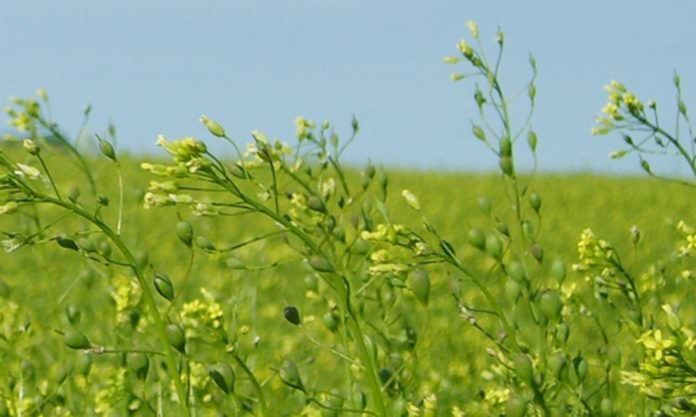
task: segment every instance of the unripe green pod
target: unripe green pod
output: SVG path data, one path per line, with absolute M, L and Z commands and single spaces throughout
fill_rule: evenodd
M 109 199 L 106 195 L 100 194 L 97 197 L 97 202 L 100 206 L 107 207 L 109 204 Z
M 146 379 L 149 367 L 149 360 L 148 355 L 138 352 L 128 354 L 126 361 L 128 368 L 135 372 L 136 376 L 140 379 L 144 380 Z
M 135 256 L 136 263 L 140 269 L 145 269 L 148 264 L 149 260 L 149 254 L 147 251 L 141 250 Z
M 532 152 L 535 152 L 537 147 L 538 139 L 537 134 L 533 131 L 529 130 L 527 137 L 527 141 L 530 148 Z
M 189 222 L 185 221 L 178 221 L 176 227 L 176 232 L 177 236 L 181 242 L 183 242 L 186 246 L 191 247 L 193 241 L 194 231 L 192 226 Z
M 101 138 L 97 137 L 99 143 L 99 147 L 102 154 L 112 161 L 116 161 L 116 157 L 114 149 L 112 144 L 108 141 Z
M 500 158 L 499 165 L 501 169 L 501 170 L 505 175 L 509 177 L 514 178 L 514 166 L 512 158 L 508 156 L 503 156 Z
M 600 415 L 603 417 L 611 417 L 613 414 L 613 406 L 612 402 L 610 398 L 605 397 L 601 400 L 600 405 Z
M 567 361 L 564 354 L 561 352 L 555 352 L 548 357 L 547 361 L 547 365 L 550 372 L 553 377 L 559 380 L 563 379 L 562 378 L 562 373 L 566 367 Z
M 370 246 L 368 242 L 360 238 L 356 239 L 352 247 L 353 252 L 360 255 L 364 255 L 368 253 Z
M 511 396 L 507 401 L 505 407 L 506 412 L 505 417 L 524 417 L 527 412 L 528 402 L 524 399 L 517 396 Z
M 534 374 L 532 362 L 528 355 L 520 353 L 515 355 L 513 362 L 513 367 L 515 371 L 522 381 L 526 384 L 530 386 L 534 385 Z
M 99 252 L 106 258 L 110 256 L 112 252 L 112 248 L 110 244 L 107 240 L 103 240 L 99 242 L 98 247 Z
M 209 368 L 209 375 L 218 387 L 226 394 L 233 392 L 236 379 L 236 376 L 234 371 L 230 365 L 223 362 L 221 362 L 214 365 Z
M 559 320 L 563 304 L 560 293 L 556 290 L 552 289 L 547 289 L 540 294 L 539 301 L 539 306 L 541 311 L 547 319 L 553 321 Z
M 538 213 L 540 209 L 542 204 L 542 200 L 540 196 L 540 195 L 535 192 L 533 192 L 532 194 L 531 192 L 529 199 L 529 203 L 533 210 Z
M 522 223 L 522 230 L 524 238 L 529 241 L 533 241 L 535 237 L 535 233 L 533 225 L 528 221 L 524 220 Z
M 522 289 L 521 285 L 516 281 L 511 279 L 507 279 L 505 283 L 505 288 L 504 286 L 505 293 L 510 300 L 516 301 L 521 293 Z
M 581 356 L 577 356 L 573 361 L 574 369 L 579 382 L 582 383 L 587 375 L 588 367 L 586 360 Z
M 85 353 L 78 356 L 75 366 L 75 371 L 81 375 L 86 376 L 90 373 L 91 368 L 92 364 L 92 358 L 90 354 Z
M 216 249 L 214 244 L 209 240 L 203 236 L 200 236 L 200 235 L 195 238 L 196 244 L 198 247 L 204 250 L 209 251 L 215 251 Z
M 175 324 L 168 324 L 166 327 L 166 337 L 169 344 L 181 353 L 185 353 L 186 341 L 185 333 L 182 328 Z
M 304 392 L 305 390 L 303 383 L 300 376 L 299 371 L 294 361 L 290 360 L 285 360 L 282 365 L 279 371 L 279 375 L 283 383 L 290 387 Z
M 429 275 L 426 270 L 418 269 L 410 272 L 408 278 L 410 288 L 419 302 L 426 306 L 428 305 L 430 290 L 430 279 Z
M 250 175 L 247 170 L 238 164 L 236 163 L 229 168 L 230 173 L 237 178 L 241 179 L 245 179 L 250 178 Z
M 304 280 L 307 290 L 314 292 L 318 292 L 319 287 L 318 284 L 318 280 L 316 276 L 316 274 L 307 274 L 304 279 Z
M 553 263 L 551 268 L 551 272 L 554 277 L 559 281 L 562 282 L 565 278 L 567 273 L 565 264 L 562 260 L 558 259 L 556 259 Z
M 486 136 L 485 131 L 481 127 L 477 125 L 473 125 L 472 128 L 472 132 L 475 138 L 482 141 L 486 142 Z
M 509 237 L 510 235 L 509 229 L 508 225 L 502 222 L 498 221 L 495 226 L 496 230 L 501 234 L 504 236 Z
M 478 203 L 479 208 L 483 214 L 488 215 L 490 215 L 492 207 L 492 205 L 491 200 L 487 197 L 484 196 L 479 198 Z
M 339 393 L 334 394 L 329 396 L 326 400 L 325 405 L 329 408 L 321 410 L 321 417 L 338 417 L 341 413 L 344 401 L 342 397 L 341 397 Z
M 307 207 L 311 210 L 318 212 L 322 212 L 322 213 L 326 211 L 326 209 L 325 205 L 323 201 L 320 197 L 312 195 L 307 200 Z
M 500 145 L 500 155 L 503 157 L 511 157 L 512 153 L 512 143 L 510 139 L 506 137 L 501 140 Z
M 89 349 L 91 346 L 91 344 L 85 335 L 78 331 L 74 329 L 70 329 L 64 333 L 64 342 L 67 347 L 78 350 Z
M 58 245 L 66 249 L 78 251 L 78 247 L 74 239 L 66 235 L 60 235 L 55 238 L 55 239 Z
M 333 272 L 333 268 L 327 259 L 322 256 L 318 255 L 311 255 L 308 260 L 309 263 L 312 268 L 319 272 Z
M 323 315 L 322 320 L 324 324 L 331 332 L 335 332 L 337 329 L 339 324 L 339 320 L 334 311 L 329 311 Z
M 363 391 L 355 389 L 353 392 L 352 397 L 353 404 L 359 409 L 364 409 L 367 405 L 367 397 L 365 393 Z
M 486 240 L 484 235 L 480 230 L 476 228 L 471 228 L 468 233 L 468 239 L 470 244 L 480 250 L 484 250 L 485 248 Z
M 487 253 L 491 256 L 496 259 L 501 259 L 503 251 L 503 242 L 498 236 L 494 234 L 490 234 L 486 239 L 485 245 L 485 249 Z
M 507 272 L 510 277 L 514 280 L 520 282 L 524 282 L 527 278 L 527 274 L 525 270 L 524 266 L 521 262 L 517 261 L 511 261 L 507 268 Z
M 70 324 L 74 325 L 80 322 L 81 316 L 81 311 L 74 305 L 68 305 L 65 310 L 65 314 L 67 319 Z
M 9 296 L 11 291 L 9 286 L 4 280 L 0 279 L 0 297 L 3 298 L 8 298 Z
M 532 256 L 533 256 L 538 263 L 542 263 L 543 261 L 544 255 L 544 251 L 542 247 L 538 244 L 534 243 L 530 248 L 530 252 Z
M 159 272 L 154 275 L 153 282 L 156 289 L 159 294 L 168 301 L 173 301 L 175 294 L 173 285 L 169 277 L 163 273 Z
M 392 402 L 390 409 L 391 411 L 390 416 L 399 417 L 403 417 L 406 415 L 407 411 L 407 404 L 405 400 L 403 398 L 399 397 L 399 398 Z
M 283 313 L 286 320 L 292 324 L 297 326 L 301 324 L 301 320 L 299 310 L 294 306 L 286 306 L 284 309 Z
M 570 328 L 569 327 L 566 323 L 559 323 L 556 327 L 556 336 L 557 340 L 563 343 L 566 343 L 569 337 Z
M 86 252 L 95 252 L 96 250 L 96 245 L 93 239 L 83 237 L 83 238 L 78 239 L 77 243 L 80 249 Z

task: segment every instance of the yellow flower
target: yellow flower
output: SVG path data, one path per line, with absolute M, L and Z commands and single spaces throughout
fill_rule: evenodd
M 654 358 L 659 361 L 664 357 L 664 351 L 674 346 L 674 341 L 670 339 L 663 339 L 661 330 L 657 329 L 658 330 L 649 331 L 645 332 L 639 339 L 638 342 L 642 344 L 646 348 L 650 350 L 654 351 Z

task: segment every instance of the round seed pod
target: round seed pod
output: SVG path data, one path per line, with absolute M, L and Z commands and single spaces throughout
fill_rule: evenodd
M 70 329 L 64 333 L 64 342 L 67 347 L 78 350 L 87 349 L 91 348 L 91 344 L 85 335 L 78 331 L 74 329 Z
M 322 256 L 318 255 L 311 255 L 308 260 L 309 263 L 312 268 L 319 272 L 333 272 L 333 268 L 327 259 Z
M 555 321 L 559 319 L 563 305 L 560 293 L 556 290 L 552 289 L 548 289 L 543 291 L 539 297 L 539 306 L 542 313 L 548 320 Z
M 4 298 L 8 298 L 10 294 L 11 291 L 9 286 L 4 280 L 0 279 L 0 297 Z
M 297 326 L 301 324 L 301 320 L 299 310 L 294 306 L 286 306 L 283 311 L 284 316 L 286 320 L 292 324 Z
M 521 294 L 522 288 L 520 284 L 514 280 L 510 279 L 506 280 L 504 288 L 506 294 L 509 299 L 516 301 Z
M 529 197 L 529 203 L 532 209 L 537 213 L 538 213 L 540 209 L 542 204 L 542 200 L 540 196 L 540 195 L 535 192 L 532 192 Z
M 559 281 L 563 281 L 565 278 L 567 273 L 565 264 L 562 260 L 558 259 L 556 259 L 553 263 L 551 268 L 551 272 L 554 277 Z
M 506 413 L 506 417 L 524 417 L 527 412 L 528 404 L 527 400 L 517 396 L 511 396 L 507 401 L 505 407 Z
M 613 405 L 611 399 L 607 397 L 606 397 L 601 400 L 600 405 L 600 415 L 603 417 L 611 417 L 614 413 L 613 409 Z
M 481 230 L 476 228 L 471 228 L 468 233 L 468 240 L 470 244 L 480 250 L 485 250 L 486 239 L 484 235 Z
M 507 268 L 507 272 L 510 277 L 511 278 L 516 281 L 521 282 L 526 280 L 527 276 L 524 266 L 521 262 L 517 261 L 511 261 Z
M 512 143 L 510 139 L 506 137 L 506 138 L 502 139 L 500 143 L 500 155 L 503 157 L 511 157 L 512 153 Z
M 326 211 L 326 209 L 325 205 L 323 201 L 320 197 L 312 195 L 307 200 L 307 207 L 311 210 L 318 212 L 322 212 L 322 213 Z
M 314 292 L 318 292 L 319 287 L 318 286 L 318 280 L 316 276 L 316 274 L 307 274 L 304 279 L 307 290 Z
M 333 310 L 328 312 L 323 315 L 322 320 L 324 324 L 331 332 L 335 332 L 337 330 L 339 323 L 339 319 L 334 311 Z
M 235 373 L 233 369 L 228 363 L 221 362 L 214 365 L 209 368 L 209 375 L 218 387 L 226 394 L 233 392 L 236 379 Z
M 156 289 L 159 294 L 164 298 L 169 301 L 173 301 L 175 294 L 173 285 L 169 277 L 163 273 L 159 272 L 154 275 L 153 282 Z
M 580 355 L 573 359 L 574 370 L 579 382 L 583 382 L 587 374 L 588 369 L 588 365 L 585 359 Z
M 514 173 L 514 166 L 512 158 L 509 156 L 503 156 L 500 159 L 499 164 L 501 171 L 505 174 L 503 175 L 507 176 L 511 178 L 514 178 L 515 174 Z
M 531 254 L 539 264 L 543 262 L 544 255 L 544 251 L 543 248 L 539 245 L 537 244 L 533 244 L 530 248 L 530 252 Z
M 569 326 L 565 323 L 559 323 L 556 327 L 556 339 L 564 343 L 566 343 L 568 339 L 570 330 Z
M 175 324 L 169 324 L 165 327 L 167 340 L 169 344 L 181 353 L 185 353 L 186 342 L 186 338 L 184 332 L 182 328 Z
M 101 153 L 109 159 L 113 161 L 116 161 L 116 157 L 115 152 L 113 146 L 109 141 L 99 138 L 98 137 L 99 146 Z
M 90 372 L 92 364 L 92 355 L 85 353 L 79 355 L 76 361 L 75 367 L 75 371 L 80 375 L 87 376 Z
M 57 244 L 63 248 L 76 251 L 78 250 L 78 246 L 74 239 L 66 235 L 60 235 L 55 238 Z
M 426 270 L 418 269 L 410 272 L 408 278 L 409 286 L 412 291 L 419 302 L 426 306 L 428 305 L 430 290 L 430 279 L 429 275 Z
M 81 316 L 81 311 L 74 305 L 68 305 L 65 309 L 65 314 L 67 319 L 70 324 L 74 325 L 80 322 Z
M 556 352 L 551 354 L 547 360 L 547 365 L 550 372 L 556 379 L 562 379 L 562 373 L 566 367 L 567 361 L 564 354 L 561 352 Z
M 485 249 L 487 253 L 491 256 L 496 259 L 500 259 L 502 257 L 503 249 L 503 243 L 501 239 L 495 234 L 490 234 L 486 239 L 485 245 Z
M 528 221 L 524 220 L 522 223 L 522 229 L 523 235 L 527 240 L 532 241 L 534 240 L 535 235 L 535 231 L 533 225 Z
M 149 359 L 147 355 L 143 353 L 137 352 L 128 354 L 126 361 L 128 368 L 135 372 L 136 375 L 139 379 L 144 380 L 146 379 L 149 367 Z
M 531 360 L 528 355 L 520 353 L 514 356 L 513 365 L 514 369 L 517 374 L 524 383 L 530 386 L 534 385 L 534 377 L 533 366 Z
M 180 241 L 190 248 L 192 245 L 193 240 L 194 232 L 192 225 L 186 221 L 179 221 L 176 225 L 176 234 Z
M 492 208 L 492 204 L 490 198 L 483 196 L 485 197 L 480 197 L 478 200 L 478 206 L 481 212 L 486 215 L 490 215 Z
M 197 236 L 195 240 L 196 240 L 196 245 L 200 248 L 207 251 L 215 251 L 216 249 L 214 245 L 211 241 L 206 238 L 202 236 Z
M 248 174 L 246 170 L 241 166 L 239 164 L 235 163 L 229 169 L 230 173 L 237 178 L 242 179 L 247 179 Z
M 290 360 L 285 360 L 282 365 L 279 371 L 279 375 L 283 383 L 294 389 L 296 389 L 304 392 L 305 390 L 304 386 L 299 373 L 297 366 L 294 361 Z
M 111 255 L 112 251 L 112 248 L 110 244 L 107 240 L 101 240 L 98 245 L 98 250 L 101 254 L 103 257 L 107 258 Z
M 510 237 L 510 233 L 509 228 L 507 224 L 500 221 L 497 221 L 496 225 L 495 226 L 496 230 L 502 235 L 508 237 Z

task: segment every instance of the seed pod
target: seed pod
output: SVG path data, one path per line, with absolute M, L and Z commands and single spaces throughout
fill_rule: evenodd
M 178 221 L 176 227 L 176 234 L 180 241 L 190 248 L 192 246 L 194 231 L 192 226 L 189 222 L 185 221 Z
M 516 281 L 521 282 L 525 281 L 527 277 L 527 274 L 522 263 L 518 261 L 511 261 L 507 268 L 507 272 L 510 277 L 511 278 Z
M 0 279 L 0 297 L 3 298 L 8 298 L 10 294 L 10 288 L 9 286 L 4 280 Z
M 485 248 L 486 240 L 484 235 L 480 230 L 476 228 L 469 229 L 468 237 L 469 243 L 473 246 L 480 250 L 484 250 Z
M 565 278 L 567 273 L 565 264 L 562 260 L 558 259 L 556 259 L 553 263 L 551 268 L 551 272 L 554 277 L 560 282 L 562 282 Z
M 520 353 L 515 356 L 513 362 L 513 366 L 515 371 L 522 381 L 531 387 L 534 383 L 534 379 L 533 366 L 529 356 L 525 354 Z
M 107 240 L 103 240 L 99 242 L 98 246 L 98 250 L 101 254 L 103 257 L 107 258 L 111 255 L 112 251 L 112 248 L 110 244 Z
M 524 399 L 517 396 L 511 396 L 507 401 L 505 407 L 506 413 L 506 417 L 523 417 L 527 414 L 528 402 Z
M 299 310 L 294 306 L 286 306 L 284 309 L 283 313 L 286 320 L 292 324 L 297 326 L 301 324 L 301 320 Z
M 58 245 L 66 249 L 78 251 L 78 247 L 74 239 L 66 235 L 60 235 L 55 238 L 55 239 Z
M 409 285 L 415 296 L 422 304 L 426 306 L 428 305 L 430 290 L 430 277 L 426 270 L 419 269 L 411 271 L 408 277 Z
M 149 367 L 149 359 L 147 355 L 143 353 L 137 352 L 128 354 L 126 361 L 128 368 L 135 372 L 137 378 L 144 380 L 146 379 Z
M 530 248 L 530 252 L 531 254 L 539 264 L 543 262 L 544 252 L 543 248 L 538 244 L 534 243 Z
M 522 222 L 522 230 L 524 238 L 529 241 L 533 241 L 535 237 L 535 233 L 533 225 L 528 221 L 524 220 Z
M 224 128 L 222 125 L 204 115 L 200 119 L 200 120 L 212 135 L 218 137 L 225 137 L 226 135 Z
M 221 362 L 214 365 L 209 368 L 209 375 L 219 388 L 226 394 L 233 392 L 236 379 L 236 376 L 234 371 L 230 365 L 226 363 Z
M 491 256 L 496 259 L 500 259 L 502 257 L 503 249 L 503 243 L 499 237 L 494 234 L 490 234 L 486 239 L 485 245 L 485 249 L 487 253 Z
M 77 357 L 75 368 L 75 371 L 81 375 L 86 377 L 89 373 L 91 369 L 92 362 L 92 358 L 90 354 L 84 353 Z
M 156 289 L 159 294 L 164 298 L 169 301 L 173 301 L 175 294 L 173 285 L 169 277 L 163 273 L 159 272 L 154 275 L 153 282 Z
M 337 330 L 339 323 L 339 319 L 334 311 L 333 310 L 328 312 L 323 315 L 322 320 L 324 324 L 331 332 L 335 332 Z
M 106 195 L 100 194 L 97 197 L 97 202 L 100 206 L 107 207 L 109 204 L 109 199 Z
M 511 157 L 512 153 L 512 143 L 510 139 L 506 137 L 506 138 L 502 139 L 500 143 L 500 155 L 503 157 Z
M 542 292 L 539 298 L 539 306 L 542 313 L 548 320 L 554 321 L 558 320 L 563 306 L 561 296 L 557 290 L 551 289 L 547 289 Z
M 492 207 L 492 205 L 491 200 L 487 197 L 483 196 L 485 197 L 480 197 L 478 201 L 478 205 L 481 212 L 486 215 L 490 215 Z
M 559 380 L 563 379 L 562 378 L 562 373 L 566 366 L 567 362 L 565 356 L 562 352 L 555 352 L 548 357 L 547 364 L 548 368 L 552 376 Z
M 338 392 L 330 394 L 327 399 L 325 404 L 327 408 L 323 409 L 321 412 L 321 417 L 338 417 L 341 413 L 344 401 L 344 400 Z
M 510 237 L 510 233 L 508 225 L 498 220 L 495 226 L 496 230 L 502 235 L 508 237 Z
M 307 202 L 307 207 L 311 210 L 322 213 L 326 212 L 326 208 L 324 203 L 322 199 L 320 197 L 312 195 L 312 196 L 308 197 Z
M 522 288 L 520 284 L 514 280 L 510 279 L 506 280 L 504 289 L 506 294 L 509 299 L 516 301 L 521 293 Z
M 311 255 L 308 260 L 309 263 L 312 268 L 319 272 L 333 272 L 333 268 L 327 259 L 322 256 L 318 255 Z
M 486 140 L 486 136 L 485 131 L 481 127 L 477 125 L 473 125 L 472 128 L 472 132 L 475 138 L 477 138 L 477 139 L 485 142 Z
M 72 305 L 68 305 L 65 310 L 65 314 L 67 319 L 70 324 L 74 325 L 80 322 L 81 316 L 81 312 L 76 306 Z
M 166 336 L 168 343 L 181 353 L 185 353 L 186 342 L 186 338 L 184 332 L 182 328 L 175 324 L 168 324 L 166 327 Z
M 533 210 L 537 213 L 538 213 L 540 209 L 542 204 L 542 200 L 540 196 L 536 192 L 532 192 L 529 198 L 529 203 Z
M 611 417 L 613 414 L 613 406 L 612 402 L 610 398 L 605 397 L 601 400 L 600 405 L 600 415 L 603 417 Z
M 64 335 L 64 342 L 67 347 L 78 350 L 87 349 L 91 348 L 91 344 L 85 335 L 75 329 L 71 329 L 66 331 Z
M 282 365 L 279 371 L 279 375 L 282 382 L 292 388 L 305 392 L 305 389 L 299 373 L 299 371 L 294 361 L 290 360 L 285 360 Z
M 148 265 L 149 259 L 149 254 L 147 251 L 141 250 L 135 256 L 136 264 L 137 264 L 139 268 L 144 269 Z
M 533 153 L 536 151 L 538 140 L 537 134 L 533 131 L 529 130 L 527 137 L 527 141 L 530 148 Z
M 582 383 L 586 376 L 588 368 L 587 361 L 586 363 L 585 359 L 580 355 L 573 359 L 573 364 L 576 375 L 580 383 Z
M 216 249 L 214 245 L 211 241 L 204 237 L 200 235 L 196 237 L 196 245 L 200 248 L 207 251 L 215 251 Z
M 514 178 L 514 166 L 512 158 L 508 156 L 503 156 L 500 158 L 499 165 L 501 169 L 501 170 L 505 175 L 509 177 Z
M 114 149 L 112 144 L 108 141 L 101 138 L 97 136 L 101 153 L 109 159 L 115 162 L 116 161 L 116 157 Z
M 566 343 L 569 337 L 570 328 L 569 327 L 566 323 L 559 323 L 556 327 L 556 339 L 562 343 Z

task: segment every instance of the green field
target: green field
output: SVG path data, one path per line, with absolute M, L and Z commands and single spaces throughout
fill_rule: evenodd
M 188 340 L 183 374 L 194 416 L 258 414 L 258 395 L 245 372 L 232 360 L 231 345 L 261 384 L 267 406 L 266 415 L 357 415 L 347 411 L 323 410 L 277 374 L 289 358 L 298 366 L 303 386 L 325 404 L 333 400 L 324 393 L 334 390 L 345 410 L 360 408 L 361 400 L 353 397 L 367 391 L 360 366 L 347 362 L 356 358 L 354 343 L 342 341 L 341 326 L 332 333 L 322 319 L 340 301 L 281 234 L 232 251 L 221 250 L 276 229 L 274 223 L 249 214 L 237 217 L 195 217 L 182 207 L 143 209 L 143 196 L 152 178 L 132 158 L 121 161 L 125 184 L 122 240 L 139 256 L 147 252 L 146 277 L 160 271 L 169 274 L 178 294 L 172 310 L 161 296 L 156 302 L 171 320 L 185 323 Z M 2 255 L 2 280 L 8 287 L 0 301 L 0 395 L 12 415 L 171 415 L 173 390 L 157 353 L 149 353 L 149 370 L 131 362 L 132 351 L 162 351 L 137 284 L 128 268 L 106 264 L 98 254 L 62 248 L 54 239 L 63 233 L 74 237 L 79 245 L 95 244 L 97 253 L 118 252 L 84 220 L 55 207 L 38 207 L 41 226 L 57 222 L 30 245 Z M 375 366 L 397 375 L 383 386 L 390 415 L 415 415 L 418 406 L 428 415 L 501 415 L 512 392 L 500 382 L 500 367 L 485 351 L 495 346 L 463 316 L 453 294 L 470 308 L 491 309 L 479 291 L 462 273 L 434 264 L 430 271 L 431 292 L 427 306 L 419 303 L 410 291 L 396 286 L 405 279 L 397 274 L 381 277 L 359 301 L 364 316 L 364 331 L 376 345 Z M 545 250 L 542 264 L 528 259 L 530 280 L 539 287 L 559 287 L 550 270 L 553 260 L 564 259 L 569 271 L 564 285 L 577 284 L 575 307 L 582 305 L 602 318 L 616 314 L 622 303 L 619 297 L 595 298 L 593 284 L 569 267 L 578 260 L 577 241 L 584 228 L 591 227 L 597 235 L 614 243 L 629 269 L 641 274 L 675 251 L 681 240 L 675 226 L 680 219 L 693 223 L 696 199 L 687 187 L 638 178 L 547 174 L 521 180 L 543 197 L 538 240 Z M 392 221 L 422 232 L 424 223 L 399 196 L 405 187 L 418 196 L 424 213 L 466 266 L 478 273 L 503 309 L 516 316 L 521 338 L 535 356 L 554 347 L 548 332 L 548 346 L 542 345 L 527 312 L 506 294 L 505 279 L 492 260 L 468 243 L 468 233 L 473 227 L 493 234 L 497 218 L 506 223 L 513 217 L 502 176 L 386 170 L 389 181 L 386 203 Z M 621 382 L 620 369 L 632 369 L 641 354 L 631 327 L 611 317 L 604 324 L 611 341 L 605 344 L 589 316 L 572 307 L 564 316 L 572 331 L 561 349 L 570 358 L 580 354 L 587 358 L 591 379 L 583 388 L 587 403 L 599 406 L 603 398 L 611 398 L 615 415 L 639 415 L 660 405 Z M 696 318 L 693 305 L 683 299 L 694 287 L 669 271 L 663 283 L 651 282 L 655 275 L 640 275 L 639 284 L 649 294 L 658 286 L 661 295 L 646 302 L 642 310 L 651 319 L 660 320 L 662 302 L 682 304 L 681 314 L 687 324 Z M 70 156 L 54 150 L 46 162 L 53 170 L 59 191 L 66 196 L 73 187 L 81 187 L 78 203 L 94 208 L 94 199 Z M 105 222 L 115 224 L 118 190 L 114 165 L 91 158 L 89 162 L 101 192 L 111 201 L 101 214 Z M 195 247 L 190 276 L 185 278 L 191 250 L 176 239 L 177 215 L 191 222 L 197 236 L 205 236 L 217 249 L 205 251 Z M 37 229 L 35 211 L 23 208 L 17 214 L 1 216 L 1 230 L 29 234 Z M 225 395 L 209 374 L 209 365 L 221 362 L 232 364 L 237 378 L 233 395 Z M 88 336 L 91 348 L 70 349 L 61 334 L 73 328 Z M 623 355 L 603 379 L 605 350 L 618 349 Z M 296 327 L 284 318 L 285 306 L 298 307 L 304 324 Z M 496 336 L 504 330 L 486 314 L 472 314 Z M 360 169 L 347 170 L 350 188 L 361 186 Z M 27 164 L 32 160 L 16 146 L 5 150 Z M 643 235 L 637 247 L 631 243 L 630 227 L 636 225 Z M 490 198 L 492 209 L 489 215 L 478 207 L 480 198 Z M 433 394 L 438 398 L 436 412 L 421 402 Z M 558 398 L 574 405 L 571 394 L 560 393 Z M 520 395 L 531 398 L 531 394 L 518 382 Z M 359 207 L 344 209 L 345 214 L 359 214 Z M 356 265 L 364 270 L 367 254 Z M 293 187 L 285 180 L 280 188 Z M 368 278 L 354 277 L 356 284 Z M 566 415 L 558 408 L 553 415 Z

